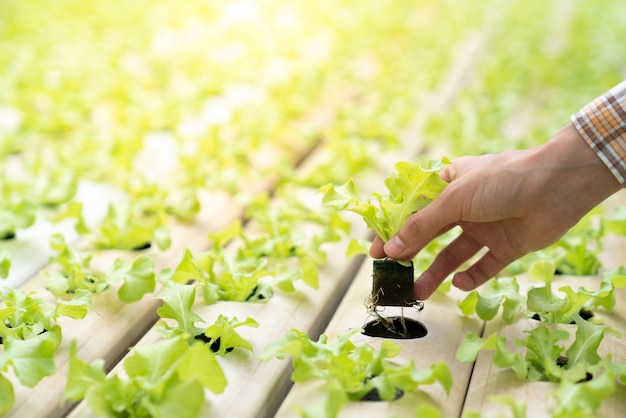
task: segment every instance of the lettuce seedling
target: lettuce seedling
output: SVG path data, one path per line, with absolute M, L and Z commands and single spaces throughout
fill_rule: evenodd
M 14 237 L 18 229 L 24 229 L 33 225 L 36 218 L 36 205 L 32 202 L 22 197 L 14 195 L 8 196 L 0 190 L 0 240 L 9 239 Z
M 386 197 L 374 192 L 374 203 L 370 200 L 362 201 L 357 191 L 353 179 L 337 187 L 332 184 L 328 184 L 319 188 L 319 192 L 323 194 L 323 204 L 338 210 L 347 210 L 359 214 L 364 220 L 368 227 L 372 229 L 386 242 L 397 233 L 410 215 L 423 208 L 440 194 L 447 184 L 440 177 L 438 173 L 449 161 L 446 157 L 438 161 L 432 161 L 424 167 L 419 164 L 404 162 L 395 163 L 395 171 L 384 181 L 390 195 Z
M 216 354 L 222 355 L 238 347 L 252 351 L 252 345 L 237 333 L 235 329 L 242 326 L 258 327 L 258 323 L 250 317 L 241 322 L 236 318 L 229 318 L 220 314 L 214 323 L 203 329 L 195 324 L 205 322 L 192 308 L 195 301 L 196 289 L 194 285 L 181 284 L 173 281 L 167 281 L 157 297 L 163 300 L 163 306 L 156 310 L 160 318 L 158 332 L 163 336 L 168 338 L 183 335 L 191 346 L 195 340 L 205 342 Z M 176 326 L 170 326 L 164 319 L 170 319 L 176 321 Z
M 62 400 L 78 401 L 84 398 L 93 412 L 99 416 L 121 416 L 167 418 L 173 417 L 194 418 L 198 416 L 204 402 L 204 388 L 214 393 L 222 393 L 227 383 L 222 369 L 213 352 L 200 342 L 190 346 L 182 335 L 152 344 L 134 348 L 122 363 L 126 377 L 116 374 L 106 376 L 103 369 L 104 361 L 98 360 L 89 364 L 79 358 L 76 352 L 76 342 L 72 342 L 67 385 Z
M 352 330 L 337 337 L 336 341 L 330 342 L 324 333 L 317 341 L 312 341 L 305 331 L 293 329 L 273 343 L 269 344 L 259 357 L 263 362 L 273 358 L 283 359 L 287 356 L 291 356 L 294 369 L 290 378 L 296 383 L 319 379 L 325 381 L 328 393 L 321 405 L 314 406 L 317 410 L 332 411 L 323 416 L 335 417 L 345 403 L 351 400 L 359 400 L 375 389 L 382 401 L 394 400 L 400 392 L 416 390 L 420 385 L 439 382 L 448 394 L 452 385 L 452 377 L 448 366 L 443 362 L 436 363 L 424 370 L 417 370 L 412 360 L 407 365 L 399 365 L 389 360 L 399 354 L 401 347 L 390 340 L 382 340 L 380 351 L 367 344 L 355 345 L 349 338 L 362 330 Z
M 244 232 L 240 221 L 236 221 L 219 233 L 208 235 L 212 242 L 212 249 L 194 256 L 187 249 L 180 263 L 172 273 L 171 279 L 179 283 L 194 281 L 201 291 L 206 304 L 212 304 L 220 300 L 262 302 L 269 300 L 276 289 L 286 292 L 293 292 L 295 288 L 294 281 L 301 280 L 310 287 L 317 288 L 319 280 L 317 263 L 307 254 L 301 254 L 299 250 L 291 251 L 292 246 L 286 247 L 280 245 L 280 240 L 274 241 L 275 247 L 270 243 L 268 247 L 253 245 L 249 247 L 247 243 L 260 241 L 248 239 Z M 241 247 L 227 247 L 226 243 L 235 238 L 240 238 L 243 242 Z M 286 252 L 282 253 L 273 249 L 280 247 Z M 274 252 L 267 255 L 265 251 Z
M 602 307 L 609 312 L 613 311 L 615 304 L 614 288 L 619 287 L 626 287 L 626 271 L 623 267 L 613 271 L 604 273 L 598 290 L 592 291 L 579 287 L 576 291 L 569 285 L 562 286 L 557 290 L 564 295 L 560 297 L 551 289 L 555 271 L 555 264 L 545 261 L 533 263 L 529 272 L 530 276 L 533 280 L 544 282 L 544 286 L 531 288 L 528 292 L 527 305 L 530 315 L 534 315 L 544 322 L 555 323 L 572 323 L 574 315 L 591 315 L 595 309 Z
M 384 197 L 377 193 L 373 193 L 375 200 L 361 201 L 355 185 L 352 179 L 340 186 L 329 184 L 321 187 L 317 190 L 323 194 L 322 203 L 336 210 L 348 210 L 360 215 L 368 227 L 374 230 L 385 243 L 397 233 L 411 215 L 423 208 L 439 195 L 448 184 L 437 174 L 449 161 L 444 158 L 438 161 L 431 161 L 426 167 L 408 162 L 399 162 L 395 164 L 395 169 L 385 181 L 389 196 Z M 367 309 L 375 314 L 375 307 L 387 305 L 398 306 L 416 306 L 420 304 L 413 297 L 414 267 L 412 261 L 383 259 L 373 261 L 374 281 L 372 293 L 366 302 Z M 354 243 L 350 251 L 355 250 Z
M 593 320 L 593 311 L 601 307 L 611 313 L 615 306 L 614 288 L 626 287 L 626 268 L 621 267 L 615 270 L 603 273 L 598 290 L 593 291 L 580 287 L 575 290 L 570 285 L 565 285 L 558 288 L 559 295 L 552 288 L 556 267 L 554 263 L 547 261 L 537 261 L 529 268 L 529 276 L 532 280 L 544 283 L 544 286 L 536 286 L 529 289 L 526 295 L 521 295 L 517 281 L 514 277 L 499 277 L 488 282 L 479 289 L 471 292 L 462 300 L 457 303 L 464 315 L 476 314 L 480 318 L 484 320 L 492 320 L 502 306 L 502 319 L 507 323 L 512 323 L 518 312 L 522 312 L 526 317 L 532 317 L 543 322 L 568 324 L 573 322 L 573 315 L 583 315 L 588 320 Z
M 2 394 L 0 398 L 0 414 L 4 415 L 12 409 L 15 400 L 12 380 L 9 367 L 13 368 L 14 374 L 23 385 L 32 388 L 45 377 L 53 375 L 56 371 L 54 360 L 55 349 L 59 344 L 61 331 L 59 325 L 50 328 L 48 332 L 42 333 L 25 340 L 11 337 L 4 338 L 2 342 L 4 350 L 0 357 L 0 390 Z
M 240 348 L 253 351 L 251 343 L 246 340 L 234 330 L 242 326 L 249 326 L 255 328 L 259 326 L 258 322 L 249 317 L 242 322 L 235 317 L 229 318 L 223 315 L 219 315 L 214 324 L 208 326 L 203 334 L 195 336 L 196 339 L 204 342 L 210 346 L 211 350 L 218 355 L 222 355 L 236 348 Z
M 78 179 L 75 173 L 62 168 L 55 168 L 51 169 L 47 169 L 45 173 L 40 174 L 32 180 L 29 188 L 34 198 L 38 205 L 52 207 L 59 206 L 70 201 L 76 194 L 78 186 Z M 41 161 L 40 164 L 45 165 L 49 163 Z
M 501 277 L 490 280 L 481 287 L 479 291 L 471 291 L 463 300 L 456 302 L 464 315 L 468 316 L 474 313 L 482 320 L 492 320 L 502 306 L 502 317 L 505 322 L 512 323 L 515 318 L 517 313 L 523 310 L 525 306 L 526 300 L 519 291 L 519 286 L 515 277 Z
M 4 305 L 0 310 L 0 343 L 5 347 L 0 357 L 0 387 L 3 394 L 0 398 L 0 414 L 7 413 L 14 405 L 14 396 L 12 379 L 8 377 L 9 367 L 13 367 L 13 372 L 21 383 L 28 387 L 33 387 L 44 377 L 53 375 L 56 371 L 54 360 L 54 354 L 62 339 L 62 329 L 56 322 L 59 315 L 77 319 L 83 318 L 91 306 L 91 300 L 89 292 L 78 292 L 71 301 L 57 301 L 56 305 L 50 304 L 33 293 L 27 293 L 20 289 L 3 288 L 2 293 L 2 298 Z
M 0 342 L 9 337 L 22 340 L 26 340 L 51 331 L 55 326 L 56 319 L 60 316 L 67 316 L 75 319 L 79 319 L 85 316 L 88 308 L 91 308 L 91 300 L 87 292 L 78 292 L 71 301 L 60 301 L 54 306 L 33 293 L 27 293 L 20 289 L 3 288 L 1 298 L 5 305 L 0 310 Z M 59 341 L 60 339 L 60 327 L 59 330 Z
M 154 240 L 159 249 L 165 250 L 172 244 L 169 230 L 165 224 L 166 217 L 164 212 L 153 213 L 135 201 L 132 205 L 125 205 L 120 204 L 114 205 L 110 204 L 106 216 L 94 232 L 94 243 L 97 247 L 124 250 L 135 250 L 148 248 Z
M 584 380 L 596 370 L 595 366 L 602 360 L 596 351 L 609 328 L 586 321 L 576 314 L 573 319 L 577 325 L 576 337 L 568 348 L 558 343 L 569 338 L 569 332 L 563 329 L 552 331 L 545 325 L 541 325 L 528 332 L 528 338 L 514 341 L 517 347 L 524 348 L 526 352 L 514 351 L 510 350 L 507 346 L 505 337 L 493 334 L 487 338 L 481 338 L 469 333 L 459 346 L 457 353 L 457 359 L 461 361 L 474 362 L 480 350 L 494 350 L 493 363 L 500 368 L 511 368 L 519 378 L 535 381 L 559 382 L 565 380 L 572 382 L 578 382 Z
M 572 406 L 567 403 L 573 400 L 572 396 L 580 395 L 573 404 L 582 411 L 586 411 L 587 416 L 593 415 L 603 400 L 614 392 L 618 377 L 621 384 L 626 384 L 626 363 L 613 362 L 609 355 L 602 360 L 597 351 L 606 332 L 613 332 L 606 327 L 594 324 L 575 314 L 574 319 L 577 329 L 574 341 L 567 347 L 559 343 L 569 338 L 569 332 L 563 329 L 553 331 L 543 324 L 528 332 L 528 338 L 514 341 L 517 347 L 525 349 L 525 352 L 513 351 L 508 348 L 505 337 L 494 334 L 486 338 L 480 338 L 469 332 L 459 346 L 456 358 L 461 361 L 474 362 L 480 350 L 494 350 L 493 363 L 500 368 L 511 368 L 519 378 L 531 381 L 543 381 L 559 383 L 555 393 L 557 404 L 555 411 L 561 411 L 554 415 L 559 417 L 572 416 L 563 413 L 573 411 Z M 591 397 L 582 393 L 592 393 Z
M 77 290 L 82 289 L 94 294 L 100 293 L 119 282 L 124 282 L 118 290 L 118 296 L 122 301 L 130 303 L 140 300 L 145 294 L 153 291 L 156 285 L 155 263 L 152 257 L 145 255 L 138 256 L 133 262 L 120 258 L 115 259 L 113 266 L 107 271 L 100 271 L 90 268 L 91 253 L 82 252 L 68 245 L 61 234 L 53 234 L 50 238 L 50 247 L 58 253 L 50 259 L 60 268 L 46 271 L 47 277 L 45 287 L 54 295 L 61 298 L 68 294 L 74 294 Z

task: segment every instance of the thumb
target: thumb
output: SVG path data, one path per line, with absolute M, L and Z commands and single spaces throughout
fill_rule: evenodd
M 452 228 L 459 219 L 453 205 L 448 203 L 448 197 L 450 194 L 445 192 L 449 189 L 447 188 L 434 201 L 419 211 L 411 215 L 399 231 L 384 246 L 384 251 L 387 256 L 394 259 L 406 260 L 410 260 L 431 241 L 438 236 Z

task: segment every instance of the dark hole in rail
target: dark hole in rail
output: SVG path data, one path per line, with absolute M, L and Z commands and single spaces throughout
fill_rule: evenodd
M 204 334 L 199 334 L 194 337 L 194 339 L 202 342 L 207 345 L 209 345 L 209 347 L 213 352 L 217 352 L 220 350 L 221 346 L 221 337 L 217 337 L 215 340 L 209 337 Z M 234 347 L 227 347 L 224 351 L 228 353 L 232 351 L 233 351 Z
M 132 250 L 137 251 L 148 249 L 151 247 L 151 242 L 145 242 L 147 243 L 140 244 L 132 248 Z
M 585 309 L 581 309 L 578 313 L 579 315 L 583 320 L 587 321 L 594 317 L 594 313 L 590 311 Z M 534 313 L 531 319 L 539 321 L 541 321 L 541 319 L 538 313 Z M 572 320 L 569 324 L 575 324 L 575 321 Z
M 421 322 L 408 318 L 403 318 L 399 316 L 385 318 L 391 323 L 386 325 L 377 319 L 367 323 L 364 327 L 364 334 L 371 337 L 377 337 L 393 339 L 413 339 L 422 338 L 427 335 L 428 332 L 425 326 Z
M 561 368 L 565 367 L 568 363 L 568 357 L 563 355 L 562 355 L 557 358 L 556 362 L 557 366 L 561 367 Z M 587 382 L 593 379 L 593 375 L 591 373 L 587 372 L 585 378 L 576 383 L 582 383 Z
M 376 401 L 382 401 L 382 400 L 379 393 L 377 388 L 373 388 L 360 399 L 362 401 L 369 401 L 367 402 Z M 394 400 L 400 399 L 404 394 L 404 391 L 400 389 L 396 389 L 395 392 Z
M 7 232 L 3 233 L 5 234 L 0 235 L 0 240 L 10 240 L 15 238 L 16 237 L 16 233 L 14 231 L 11 231 Z

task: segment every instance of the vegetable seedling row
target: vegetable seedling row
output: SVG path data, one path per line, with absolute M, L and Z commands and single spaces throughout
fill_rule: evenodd
M 62 318 L 58 319 L 63 331 L 63 340 L 55 356 L 57 372 L 52 376 L 46 377 L 32 389 L 22 386 L 20 382 L 14 380 L 15 396 L 15 405 L 7 416 L 21 416 L 25 414 L 50 417 L 60 417 L 65 415 L 72 406 L 68 401 L 60 407 L 68 370 L 68 356 L 70 343 L 74 340 L 78 340 L 78 355 L 87 360 L 103 359 L 108 370 L 124 355 L 128 348 L 134 345 L 157 320 L 156 310 L 161 302 L 149 296 L 133 303 L 122 302 L 116 295 L 116 289 L 108 289 L 104 293 L 95 295 L 93 303 L 94 312 L 90 312 L 84 319 L 78 321 Z M 209 244 L 205 233 L 220 231 L 234 220 L 243 217 L 244 207 L 233 199 L 229 194 L 222 192 L 213 192 L 202 196 L 202 210 L 193 224 L 187 224 L 173 221 L 171 226 L 172 246 L 163 253 L 152 248 L 145 251 L 155 259 L 155 268 L 160 269 L 176 265 L 183 247 L 197 252 L 206 249 Z M 124 256 L 132 257 L 136 254 L 113 250 L 102 250 L 93 257 L 92 265 L 103 269 L 111 265 L 115 257 Z M 28 292 L 39 292 L 45 287 L 45 275 L 41 271 L 23 284 L 22 289 Z M 277 179 L 259 179 L 257 183 L 249 185 L 251 191 L 271 190 Z M 288 151 L 294 153 L 289 157 L 294 161 L 300 160 L 300 155 L 307 153 L 307 149 L 297 146 Z M 272 158 L 284 158 L 285 151 L 278 150 L 272 154 Z M 33 401 L 44 397 L 48 401 L 44 402 Z

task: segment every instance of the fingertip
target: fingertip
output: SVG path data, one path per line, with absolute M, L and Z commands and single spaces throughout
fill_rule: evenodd
M 453 179 L 454 169 L 452 164 L 451 164 L 444 166 L 440 172 L 440 176 L 446 183 L 450 183 Z
M 395 235 L 386 243 L 384 245 L 383 249 L 385 254 L 390 257 L 396 259 L 403 259 L 403 256 L 406 249 L 406 245 L 399 235 Z
M 467 274 L 467 272 L 459 272 L 454 275 L 452 280 L 452 284 L 457 288 L 464 291 L 469 291 L 473 290 L 478 286 L 474 280 L 471 275 Z
M 384 258 L 386 255 L 384 249 L 384 243 L 380 237 L 376 236 L 370 247 L 369 251 L 369 255 L 373 258 L 377 259 Z
M 443 280 L 439 280 L 432 274 L 427 271 L 422 273 L 414 285 L 413 294 L 414 298 L 419 301 L 428 299 L 432 295 L 439 285 Z

